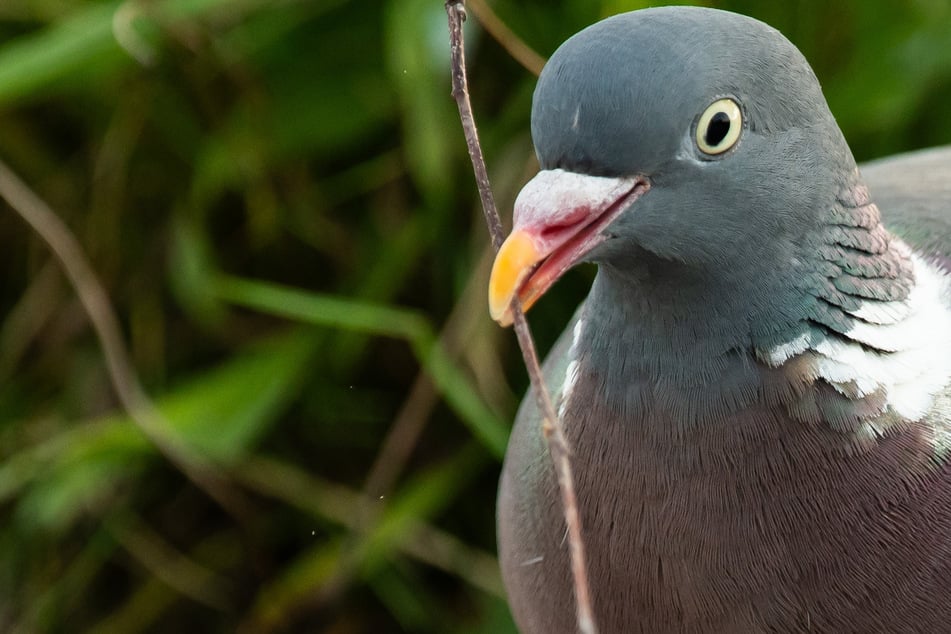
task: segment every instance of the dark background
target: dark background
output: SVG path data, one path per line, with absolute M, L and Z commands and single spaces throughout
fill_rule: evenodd
M 0 632 L 513 632 L 494 559 L 494 496 L 504 438 L 526 381 L 512 334 L 490 323 L 485 303 L 488 242 L 449 85 L 446 19 L 441 0 L 156 0 L 124 3 L 75 0 L 1 0 L 0 5 L 0 157 L 74 232 L 113 301 L 136 368 L 188 455 L 214 465 L 196 478 L 158 452 L 119 407 L 98 341 L 76 294 L 47 247 L 5 202 L 0 208 Z M 707 2 L 763 19 L 783 31 L 811 61 L 858 159 L 951 142 L 951 3 L 941 0 L 854 0 L 835 2 Z M 534 171 L 528 121 L 534 79 L 471 17 L 467 30 L 474 106 L 500 208 L 507 223 L 514 194 Z M 648 4 L 621 0 L 500 0 L 490 3 L 500 20 L 543 57 L 579 28 L 608 15 Z M 593 271 L 572 271 L 530 314 L 540 348 L 547 349 L 584 293 Z

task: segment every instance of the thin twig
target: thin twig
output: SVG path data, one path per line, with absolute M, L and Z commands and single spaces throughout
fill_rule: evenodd
M 475 179 L 482 203 L 484 214 L 494 250 L 499 250 L 504 240 L 504 233 L 496 207 L 494 197 L 488 177 L 469 98 L 465 63 L 464 40 L 462 25 L 465 19 L 465 5 L 463 0 L 446 0 L 446 10 L 449 17 L 450 45 L 452 84 L 452 95 L 457 104 L 464 133 L 473 167 Z
M 195 484 L 238 520 L 249 516 L 246 503 L 237 491 L 227 485 L 223 477 L 213 465 L 197 454 L 174 433 L 169 423 L 156 407 L 141 385 L 122 338 L 118 321 L 105 290 L 84 254 L 80 244 L 67 226 L 4 162 L 0 161 L 0 196 L 43 240 L 62 266 L 89 318 L 102 349 L 108 374 L 120 403 L 145 437 L 173 464 Z
M 596 634 L 597 629 L 594 618 L 588 579 L 583 535 L 571 467 L 570 450 L 560 421 L 555 413 L 551 398 L 544 381 L 529 328 L 516 295 L 511 304 L 515 330 L 536 399 L 543 416 L 543 429 L 558 481 L 568 533 L 571 566 L 577 607 L 578 629 L 584 634 Z M 487 224 L 496 250 L 501 246 L 504 236 L 490 185 L 471 107 L 467 83 L 462 24 L 466 17 L 464 0 L 447 0 L 445 5 L 449 21 L 452 80 L 452 93 L 457 104 Z
M 513 58 L 527 70 L 536 76 L 540 75 L 546 60 L 530 47 L 509 28 L 495 13 L 485 0 L 470 0 L 470 8 L 489 35 L 499 43 L 509 54 Z

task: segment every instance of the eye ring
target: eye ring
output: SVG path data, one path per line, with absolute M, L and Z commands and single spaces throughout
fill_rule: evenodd
M 714 156 L 722 154 L 736 145 L 743 127 L 742 111 L 736 101 L 731 98 L 722 98 L 709 105 L 701 115 L 697 123 L 695 139 L 698 149 L 706 155 Z

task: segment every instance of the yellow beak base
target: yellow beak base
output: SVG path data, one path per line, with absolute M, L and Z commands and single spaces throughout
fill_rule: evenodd
M 513 319 L 510 308 L 511 303 L 524 281 L 531 273 L 536 265 L 543 257 L 539 252 L 532 237 L 527 232 L 515 230 L 504 242 L 497 253 L 493 266 L 488 287 L 489 312 L 492 318 L 503 326 L 511 325 Z M 522 307 L 526 311 L 535 298 L 533 299 Z

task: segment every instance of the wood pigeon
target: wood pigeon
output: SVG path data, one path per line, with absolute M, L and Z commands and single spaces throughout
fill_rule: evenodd
M 532 134 L 541 170 L 523 189 L 515 202 L 514 229 L 497 256 L 489 287 L 490 314 L 504 325 L 511 321 L 509 302 L 517 295 L 527 307 L 572 265 L 587 260 L 599 266 L 590 294 L 547 359 L 544 371 L 571 446 L 596 619 L 602 634 L 813 632 L 846 633 L 951 633 L 951 147 L 896 157 L 858 168 L 805 58 L 779 31 L 748 17 L 709 9 L 677 7 L 636 11 L 602 20 L 565 41 L 546 65 L 533 96 Z M 504 579 L 516 622 L 524 634 L 559 634 L 577 631 L 564 518 L 534 399 L 529 396 L 521 406 L 507 452 L 498 499 L 499 552 Z

